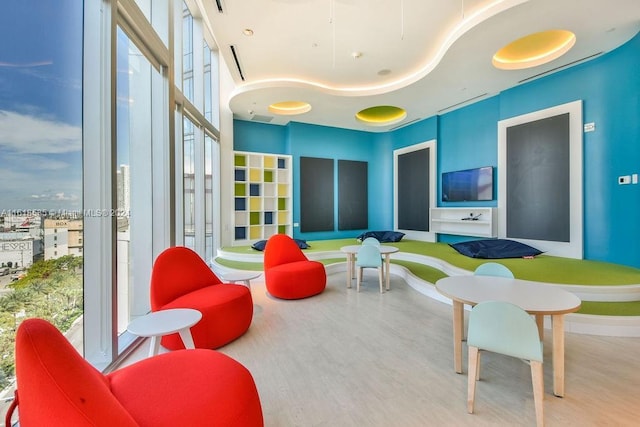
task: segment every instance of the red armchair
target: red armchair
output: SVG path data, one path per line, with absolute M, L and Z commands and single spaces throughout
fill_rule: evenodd
M 191 426 L 263 426 L 263 416 L 258 393 L 252 375 L 244 366 L 224 354 L 211 350 L 186 350 L 161 354 L 104 375 L 83 359 L 67 340 L 53 325 L 42 319 L 27 319 L 19 326 L 16 337 L 16 373 L 18 389 L 15 402 L 19 410 L 20 426 L 151 426 L 155 427 L 180 425 Z M 7 414 L 6 425 L 10 427 L 13 406 Z
M 265 282 L 267 290 L 272 296 L 283 299 L 299 299 L 309 297 L 323 292 L 326 285 L 326 272 L 323 263 L 308 260 L 302 251 L 290 236 L 282 234 L 276 234 L 269 238 L 265 247 L 264 259 Z
M 246 286 L 222 283 L 197 253 L 186 247 L 171 247 L 162 252 L 157 258 L 152 269 L 150 294 L 152 311 L 175 308 L 190 308 L 198 310 L 203 314 L 202 319 L 190 329 L 196 348 L 218 348 L 234 340 L 244 334 L 251 324 L 253 313 L 253 303 L 250 291 Z M 177 333 L 162 337 L 161 345 L 171 350 L 184 349 L 184 344 Z

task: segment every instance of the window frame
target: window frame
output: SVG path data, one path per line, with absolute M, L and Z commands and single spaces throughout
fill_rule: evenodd
M 162 77 L 152 83 L 152 97 L 161 97 L 163 108 L 152 112 L 154 127 L 151 146 L 152 192 L 152 258 L 140 273 L 149 276 L 152 261 L 165 248 L 181 243 L 184 228 L 182 206 L 182 118 L 187 117 L 195 124 L 196 152 L 196 173 L 203 176 L 196 179 L 196 251 L 205 256 L 204 134 L 211 137 L 214 145 L 212 162 L 213 186 L 214 246 L 219 242 L 220 198 L 219 131 L 204 115 L 202 49 L 194 48 L 194 105 L 181 92 L 182 79 L 177 82 L 176 69 L 182 71 L 181 63 L 175 59 L 181 57 L 181 28 L 183 1 L 167 0 L 150 3 L 154 10 L 143 12 L 135 0 L 101 0 L 84 3 L 83 86 L 83 193 L 85 210 L 105 211 L 117 206 L 116 159 L 117 135 L 116 124 L 117 28 L 121 28 Z M 84 241 L 97 242 L 84 246 L 84 353 L 87 360 L 100 370 L 107 370 L 125 356 L 136 339 L 130 335 L 117 333 L 117 261 L 116 257 L 117 217 L 84 217 Z M 213 38 L 202 24 L 202 14 L 196 11 L 194 18 L 194 41 L 206 39 L 212 51 L 212 62 L 218 60 Z M 210 79 L 213 95 L 213 112 L 219 112 L 218 88 L 212 86 L 219 84 L 218 69 L 212 66 Z M 148 295 L 148 278 L 139 280 L 141 288 L 136 290 Z M 139 315 L 148 308 L 148 297 L 144 304 L 134 304 Z M 199 3 L 187 2 L 190 9 L 197 8 Z M 165 44 L 156 29 L 169 41 Z M 213 121 L 219 124 L 219 118 L 214 116 Z

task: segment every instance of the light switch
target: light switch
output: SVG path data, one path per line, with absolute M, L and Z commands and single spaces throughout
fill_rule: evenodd
M 630 184 L 631 182 L 631 176 L 629 175 L 625 175 L 627 176 L 619 176 L 618 179 L 618 183 L 619 185 Z

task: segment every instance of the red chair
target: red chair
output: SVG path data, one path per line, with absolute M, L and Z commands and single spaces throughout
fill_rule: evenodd
M 201 349 L 176 351 L 146 359 L 108 374 L 104 375 L 83 359 L 62 334 L 50 323 L 41 319 L 27 319 L 19 326 L 16 337 L 16 375 L 18 388 L 14 404 L 7 414 L 6 425 L 10 426 L 13 412 L 17 403 L 20 427 L 43 426 L 116 426 L 120 427 L 135 426 L 263 426 L 263 416 L 258 393 L 251 373 L 240 363 L 219 352 Z
M 323 263 L 308 260 L 294 240 L 286 234 L 275 234 L 268 239 L 264 252 L 264 260 L 265 282 L 267 290 L 272 296 L 283 299 L 299 299 L 309 297 L 323 292 L 326 286 L 326 272 Z
M 190 308 L 198 310 L 203 314 L 202 319 L 190 329 L 196 348 L 218 348 L 234 340 L 244 334 L 251 324 L 253 313 L 253 303 L 250 291 L 246 286 L 222 283 L 197 253 L 186 247 L 171 247 L 162 252 L 157 258 L 152 269 L 150 294 L 152 311 L 176 308 Z M 161 345 L 171 350 L 184 349 L 184 345 L 178 333 L 162 337 Z

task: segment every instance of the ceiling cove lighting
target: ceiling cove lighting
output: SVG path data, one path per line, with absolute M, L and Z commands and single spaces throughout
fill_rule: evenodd
M 356 119 L 361 122 L 370 126 L 386 126 L 395 124 L 400 122 L 406 118 L 407 112 L 401 108 L 393 106 L 376 106 L 361 110 L 355 115 Z
M 281 115 L 296 115 L 305 113 L 311 110 L 312 108 L 310 104 L 306 102 L 298 101 L 283 101 L 285 102 L 280 102 L 269 105 L 268 109 L 271 113 Z
M 549 30 L 528 35 L 512 42 L 497 51 L 493 58 L 492 63 L 496 68 L 506 70 L 517 70 L 529 68 L 545 64 L 558 58 L 570 50 L 575 43 L 576 39 L 575 34 L 566 30 Z

